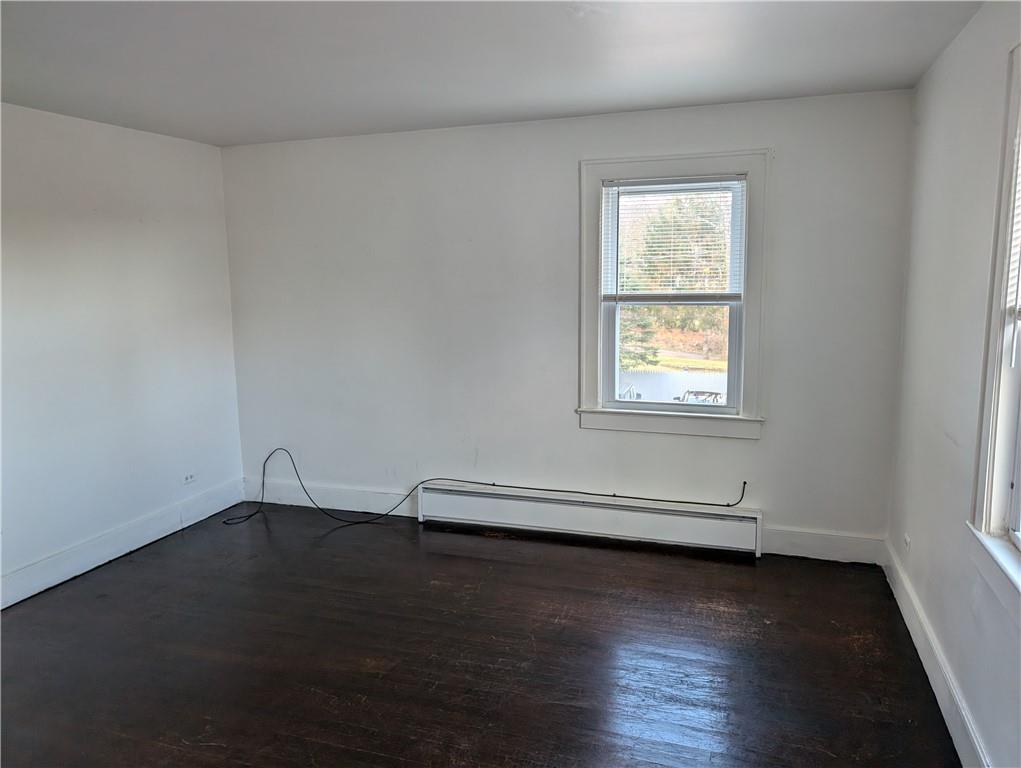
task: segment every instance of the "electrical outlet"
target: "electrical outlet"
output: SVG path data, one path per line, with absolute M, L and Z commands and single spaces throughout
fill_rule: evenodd
M 193 473 L 188 473 L 183 476 L 182 480 L 182 484 L 189 484 L 195 481 L 197 477 L 196 473 L 192 472 Z

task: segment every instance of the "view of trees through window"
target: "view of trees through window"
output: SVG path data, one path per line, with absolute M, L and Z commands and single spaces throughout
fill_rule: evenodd
M 729 307 L 717 305 L 622 305 L 619 310 L 618 373 L 618 396 L 622 399 L 639 399 L 658 402 L 681 402 L 722 405 L 727 402 L 728 340 Z
M 734 289 L 730 273 L 732 191 L 715 188 L 621 194 L 619 203 L 617 276 L 619 293 L 725 293 Z M 617 389 L 619 399 L 723 405 L 727 403 L 727 374 L 730 307 L 725 304 L 678 304 L 624 303 L 618 307 Z

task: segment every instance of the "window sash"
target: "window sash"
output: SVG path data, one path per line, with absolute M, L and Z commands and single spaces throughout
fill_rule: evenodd
M 733 415 L 738 415 L 741 411 L 743 372 L 743 339 L 744 303 L 742 297 L 725 301 L 700 295 L 695 299 L 671 297 L 667 300 L 651 302 L 643 301 L 622 301 L 604 298 L 600 306 L 601 370 L 601 407 L 626 410 Z M 619 308 L 629 304 L 640 304 L 658 306 L 728 306 L 727 403 L 722 405 L 618 399 Z
M 1017 422 L 1015 426 L 1013 463 L 1010 490 L 1006 520 L 1007 531 L 1021 532 L 1021 408 L 1019 408 Z
M 701 296 L 734 295 L 744 293 L 747 252 L 747 209 L 748 181 L 747 174 L 738 174 L 697 177 L 654 179 L 602 180 L 600 225 L 600 278 L 601 292 L 604 296 L 613 295 L 635 296 L 648 295 L 676 295 L 681 298 L 686 294 Z M 664 194 L 672 191 L 696 193 L 700 192 L 725 191 L 730 194 L 730 247 L 728 269 L 728 290 L 724 292 L 692 291 L 672 291 L 656 294 L 646 291 L 637 291 L 626 293 L 620 291 L 620 202 L 622 194 L 629 197 L 647 194 Z

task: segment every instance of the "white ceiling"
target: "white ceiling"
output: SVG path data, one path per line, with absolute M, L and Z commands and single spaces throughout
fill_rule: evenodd
M 4 101 L 93 120 L 224 145 L 556 117 L 651 108 L 910 87 L 977 9 L 976 3 L 883 2 L 785 3 L 447 3 L 151 2 L 89 3 L 4 2 L 2 6 L 2 84 Z

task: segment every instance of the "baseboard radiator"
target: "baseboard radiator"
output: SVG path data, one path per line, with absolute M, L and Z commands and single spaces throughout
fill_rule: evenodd
M 418 517 L 420 522 L 529 530 L 752 552 L 761 556 L 761 513 L 757 510 L 739 507 L 724 508 L 663 501 L 636 500 L 617 497 L 603 497 L 571 492 L 525 490 L 503 486 L 434 481 L 421 485 L 418 491 Z

